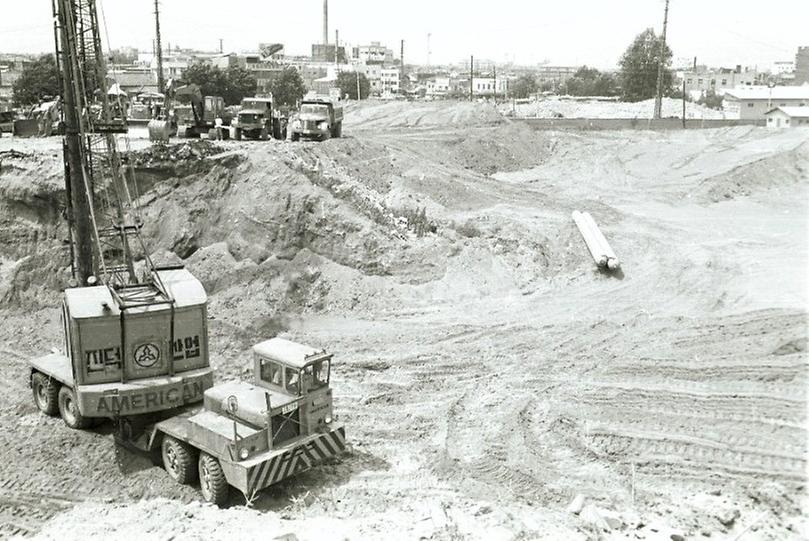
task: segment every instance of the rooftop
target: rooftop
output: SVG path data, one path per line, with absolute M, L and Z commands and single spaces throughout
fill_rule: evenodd
M 786 106 L 782 107 L 777 107 L 770 110 L 764 114 L 769 114 L 775 111 L 779 110 L 783 112 L 789 116 L 793 118 L 809 118 L 809 107 L 791 107 Z
M 804 99 L 809 100 L 809 85 L 806 84 L 802 86 L 776 86 L 771 88 L 764 86 L 743 87 L 730 89 L 725 90 L 725 97 L 729 96 L 741 100 L 770 99 L 776 100 L 781 99 Z

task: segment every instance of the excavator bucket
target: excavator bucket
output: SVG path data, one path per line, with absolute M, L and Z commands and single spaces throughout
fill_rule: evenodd
M 168 143 L 171 133 L 171 126 L 169 122 L 165 120 L 152 119 L 147 126 L 148 127 L 149 139 L 152 142 Z

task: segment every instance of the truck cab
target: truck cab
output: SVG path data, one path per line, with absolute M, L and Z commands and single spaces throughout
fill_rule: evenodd
M 300 109 L 292 124 L 291 137 L 294 142 L 302 138 L 307 138 L 319 140 L 324 140 L 333 137 L 337 138 L 341 137 L 342 131 L 343 112 L 341 106 L 335 106 L 332 102 L 324 100 L 304 100 L 301 104 Z
M 345 432 L 343 426 L 335 422 L 330 381 L 332 355 L 325 351 L 279 338 L 273 338 L 252 347 L 253 380 L 249 382 L 233 381 L 220 384 L 205 391 L 202 409 L 175 416 L 157 423 L 149 448 L 155 450 L 160 446 L 164 464 L 169 475 L 180 483 L 189 483 L 199 476 L 203 497 L 210 502 L 220 504 L 226 502 L 229 486 L 237 487 L 249 501 L 257 491 L 339 455 L 345 448 Z
M 241 109 L 231 123 L 234 138 L 239 140 L 243 137 L 266 140 L 272 137 L 279 140 L 283 138 L 281 122 L 273 103 L 273 97 L 260 97 L 244 98 L 241 103 Z

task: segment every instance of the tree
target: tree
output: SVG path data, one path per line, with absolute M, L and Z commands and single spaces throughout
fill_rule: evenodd
M 203 96 L 221 96 L 227 105 L 238 105 L 245 96 L 254 96 L 257 89 L 257 79 L 247 70 L 237 66 L 232 66 L 224 70 L 206 63 L 195 63 L 185 70 L 183 77 L 185 83 L 198 85 Z
M 231 66 L 225 72 L 225 76 L 227 83 L 225 92 L 222 96 L 228 105 L 232 105 L 239 104 L 244 97 L 255 95 L 257 90 L 257 79 L 251 72 L 238 66 Z
M 127 48 L 118 48 L 110 51 L 108 55 L 109 62 L 113 64 L 134 64 L 137 59 L 137 52 L 135 49 Z
M 59 83 L 59 75 L 54 57 L 50 55 L 43 55 L 33 62 L 25 66 L 20 76 L 13 84 L 12 88 L 14 104 L 18 106 L 27 106 L 39 103 L 46 98 L 53 98 L 61 94 L 61 89 Z
M 562 88 L 564 94 L 576 96 L 611 96 L 616 94 L 616 83 L 614 77 L 610 74 L 601 72 L 595 68 L 590 68 L 585 65 L 578 69 L 574 76 L 566 81 Z
M 658 61 L 661 52 L 662 38 L 658 38 L 653 29 L 649 28 L 639 34 L 625 52 L 619 63 L 621 68 L 620 77 L 623 100 L 632 102 L 650 99 L 656 95 L 658 71 Z M 671 62 L 672 52 L 668 46 L 664 46 L 662 59 L 664 67 L 663 78 L 663 94 L 668 96 L 672 83 L 672 72 L 668 68 Z
M 512 94 L 515 98 L 520 99 L 528 98 L 538 91 L 538 85 L 534 75 L 527 74 L 519 77 L 511 86 Z
M 359 76 L 360 95 L 361 93 L 360 99 L 367 99 L 370 93 L 370 83 L 368 79 L 364 74 L 355 72 L 341 72 L 338 76 L 336 85 L 340 90 L 341 96 L 348 95 L 348 99 L 357 100 L 357 80 Z
M 277 105 L 289 107 L 295 107 L 305 94 L 306 90 L 303 80 L 298 70 L 293 67 L 285 67 L 278 78 L 274 79 L 270 85 L 270 90 Z
M 697 103 L 705 106 L 712 109 L 723 109 L 723 96 L 717 94 L 712 90 L 707 90 L 697 101 Z
M 220 96 L 224 97 L 228 90 L 228 82 L 225 73 L 220 69 L 205 63 L 198 63 L 193 64 L 186 69 L 183 74 L 183 81 L 187 84 L 194 84 L 198 85 L 203 96 Z

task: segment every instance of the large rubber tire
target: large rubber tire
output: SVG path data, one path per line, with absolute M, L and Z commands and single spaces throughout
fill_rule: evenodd
M 295 142 L 299 141 L 300 136 L 299 135 L 298 133 L 294 133 L 294 131 L 291 135 L 291 141 Z
M 214 457 L 204 452 L 200 454 L 199 463 L 199 474 L 201 491 L 204 499 L 208 502 L 221 506 L 227 502 L 230 488 L 225 477 L 224 473 L 218 460 Z
M 74 391 L 66 386 L 62 386 L 59 391 L 58 396 L 58 403 L 60 415 L 67 426 L 74 429 L 83 429 L 90 426 L 92 420 L 83 416 L 79 410 Z
M 341 138 L 342 134 L 342 122 L 336 123 L 334 137 L 337 138 Z
M 34 401 L 40 411 L 50 416 L 56 416 L 59 412 L 59 405 L 58 401 L 59 391 L 61 386 L 59 382 L 50 377 L 36 371 L 32 376 L 32 388 Z
M 237 127 L 234 131 L 234 139 L 238 141 L 242 140 L 242 130 L 238 128 Z
M 261 129 L 260 134 L 260 139 L 264 141 L 268 140 L 269 139 L 269 135 L 268 131 L 266 127 L 265 127 Z
M 197 477 L 196 458 L 195 450 L 190 446 L 170 436 L 165 435 L 161 445 L 161 453 L 163 465 L 169 476 L 180 484 L 189 484 L 195 481 Z

